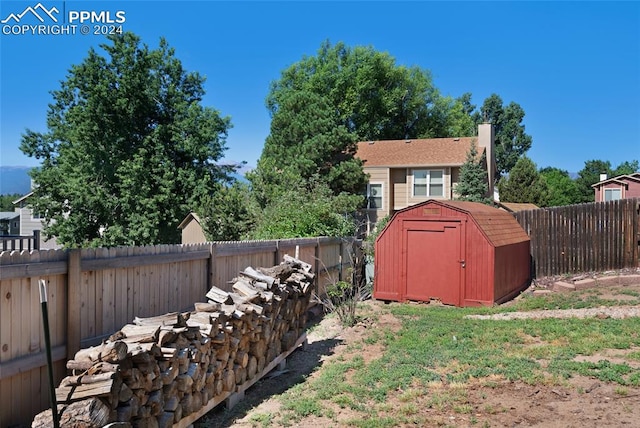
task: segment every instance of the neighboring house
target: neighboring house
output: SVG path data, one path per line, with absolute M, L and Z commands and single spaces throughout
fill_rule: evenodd
M 373 224 L 386 215 L 391 215 L 396 211 L 429 199 L 450 200 L 455 198 L 455 188 L 459 180 L 459 172 L 472 145 L 476 145 L 479 155 L 486 154 L 487 164 L 491 166 L 488 170 L 488 195 L 494 195 L 495 163 L 494 132 L 492 124 L 485 123 L 478 125 L 478 137 L 392 140 L 359 142 L 356 156 L 364 161 L 364 172 L 370 175 L 367 187 L 367 206 L 365 210 L 368 233 Z
M 185 218 L 180 224 L 178 228 L 182 230 L 182 238 L 181 240 L 182 244 L 186 244 L 203 243 L 207 241 L 202 224 L 202 222 L 198 215 L 194 213 L 189 213 Z
M 20 235 L 20 218 L 19 213 L 15 212 L 0 212 L 0 236 L 16 235 Z
M 595 202 L 600 202 L 607 201 L 640 197 L 640 172 L 627 175 L 623 175 L 611 178 L 607 178 L 607 174 L 602 174 L 600 177 L 600 181 L 592 186 L 595 192 Z
M 19 235 L 24 236 L 28 236 L 33 235 L 34 230 L 43 230 L 43 219 L 38 214 L 33 212 L 28 202 L 29 197 L 33 196 L 33 191 L 12 202 L 15 207 L 15 212 L 19 214 L 19 218 L 20 226 Z M 40 249 L 57 249 L 62 247 L 56 242 L 55 236 L 45 241 L 44 238 L 44 234 L 40 244 Z
M 531 210 L 539 209 L 540 207 L 532 203 L 522 203 L 500 202 L 496 202 L 500 209 L 501 208 L 511 213 L 515 212 Z

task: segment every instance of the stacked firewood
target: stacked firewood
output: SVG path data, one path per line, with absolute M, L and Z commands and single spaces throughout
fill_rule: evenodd
M 61 426 L 101 427 L 116 422 L 125 422 L 134 427 L 169 427 L 191 414 L 197 412 L 213 399 L 230 395 L 240 386 L 263 374 L 264 369 L 283 352 L 292 348 L 304 330 L 314 276 L 310 265 L 286 255 L 282 264 L 269 268 L 247 268 L 234 280 L 231 293 L 214 286 L 207 293 L 208 302 L 195 304 L 194 312 L 173 313 L 151 318 L 136 318 L 99 346 L 81 350 L 67 364 L 73 375 L 65 377 L 56 391 L 58 403 L 62 403 Z M 32 427 L 52 426 L 50 409 L 35 417 Z

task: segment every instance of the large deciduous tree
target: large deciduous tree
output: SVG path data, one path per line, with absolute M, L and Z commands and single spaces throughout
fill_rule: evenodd
M 297 177 L 305 181 L 316 175 L 321 177 L 335 195 L 345 192 L 350 193 L 359 193 L 364 187 L 367 181 L 362 169 L 362 162 L 354 157 L 356 150 L 356 138 L 336 118 L 333 110 L 324 97 L 309 91 L 294 91 L 281 97 L 279 108 L 273 113 L 270 134 L 267 138 L 256 170 L 249 176 L 262 206 L 278 197 L 278 188 L 290 189 L 291 181 Z M 282 173 L 287 169 L 287 174 Z
M 475 118 L 485 122 L 491 122 L 494 126 L 496 148 L 495 152 L 498 177 L 505 175 L 514 167 L 516 163 L 530 148 L 532 144 L 532 137 L 525 133 L 525 126 L 522 122 L 525 115 L 523 108 L 518 104 L 514 102 L 509 103 L 505 108 L 502 98 L 496 94 L 493 94 L 485 100 L 480 110 L 480 115 Z
M 546 206 L 547 202 L 548 192 L 546 183 L 537 170 L 535 163 L 529 157 L 524 156 L 519 159 L 511 170 L 508 177 L 502 177 L 498 183 L 499 194 L 501 202 L 529 203 L 533 203 L 539 206 Z
M 372 140 L 426 137 L 442 137 L 439 133 L 446 123 L 446 112 L 440 112 L 436 102 L 441 98 L 428 71 L 415 67 L 398 66 L 389 54 L 377 51 L 371 47 L 358 46 L 352 49 L 341 42 L 333 46 L 327 40 L 321 46 L 316 56 L 306 57 L 284 70 L 279 80 L 273 82 L 267 100 L 267 105 L 272 115 L 282 108 L 283 101 L 288 98 L 291 92 L 310 92 L 325 98 L 337 121 L 360 140 Z
M 539 171 L 547 185 L 548 191 L 547 206 L 561 206 L 579 203 L 581 199 L 576 182 L 570 178 L 568 171 L 553 167 L 546 167 Z
M 225 137 L 231 121 L 221 116 L 218 111 L 202 105 L 204 78 L 197 73 L 186 72 L 165 40 L 161 40 L 158 49 L 151 49 L 132 33 L 109 37 L 110 44 L 101 45 L 103 52 L 91 49 L 82 63 L 72 66 L 60 89 L 52 91 L 53 101 L 49 106 L 47 117 L 48 133 L 38 133 L 28 129 L 21 142 L 21 151 L 42 161 L 42 166 L 31 174 L 38 186 L 35 191 L 34 208 L 47 218 L 46 232 L 68 247 L 91 245 L 112 246 L 179 242 L 178 224 L 189 211 L 197 207 L 204 197 L 214 191 L 217 182 L 228 180 L 228 174 L 233 168 L 216 164 L 225 149 Z
M 349 47 L 341 43 L 332 46 L 329 42 L 324 42 L 315 56 L 305 57 L 284 70 L 278 80 L 272 83 L 267 99 L 267 106 L 272 117 L 271 130 L 256 168 L 249 176 L 255 197 L 265 213 L 275 212 L 274 206 L 281 210 L 290 211 L 291 206 L 282 202 L 283 198 L 292 199 L 291 189 L 304 195 L 295 198 L 299 212 L 317 213 L 306 217 L 328 222 L 326 230 L 343 230 L 342 226 L 336 228 L 334 222 L 338 217 L 346 218 L 336 207 L 331 216 L 322 214 L 326 208 L 340 206 L 340 210 L 355 210 L 362 197 L 350 197 L 364 193 L 366 180 L 361 161 L 354 157 L 357 141 L 442 136 L 452 127 L 449 116 L 454 100 L 440 96 L 427 71 L 414 67 L 398 66 L 389 54 L 377 51 L 370 47 Z M 299 228 L 286 234 L 323 229 L 322 225 Z M 462 114 L 463 107 L 461 103 L 458 108 Z

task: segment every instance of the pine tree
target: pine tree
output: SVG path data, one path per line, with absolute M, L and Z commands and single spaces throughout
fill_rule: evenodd
M 460 169 L 460 173 L 459 182 L 455 190 L 458 200 L 477 202 L 491 204 L 491 199 L 487 197 L 488 187 L 486 170 L 484 166 L 485 162 L 485 157 L 484 153 L 479 159 L 476 145 L 472 144 L 467 154 L 466 160 Z
M 498 184 L 501 202 L 532 203 L 542 207 L 547 206 L 548 194 L 548 190 L 547 183 L 538 171 L 534 162 L 526 156 L 522 156 L 517 162 L 510 172 L 508 177 L 502 177 Z

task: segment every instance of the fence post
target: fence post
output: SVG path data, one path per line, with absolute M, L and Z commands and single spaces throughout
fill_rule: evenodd
M 33 233 L 33 249 L 36 250 L 40 250 L 40 246 L 41 232 L 40 230 L 34 230 Z
M 210 290 L 212 286 L 217 285 L 215 284 L 216 264 L 216 243 L 210 243 L 209 248 L 210 255 L 208 267 L 208 288 L 205 292 L 205 294 Z
M 67 360 L 73 359 L 76 353 L 80 350 L 81 336 L 80 326 L 81 324 L 81 305 L 82 305 L 80 293 L 81 283 L 81 249 L 73 249 L 69 251 L 67 281 Z
M 320 296 L 319 291 L 319 279 L 320 275 L 319 268 L 320 258 L 319 260 L 320 254 L 320 238 L 316 238 L 316 243 L 314 249 L 314 263 L 315 281 L 316 295 Z
M 343 262 L 344 246 L 344 242 L 342 238 L 340 239 L 339 250 L 339 261 L 338 259 L 339 265 L 339 278 L 338 276 L 339 281 L 343 281 Z
M 281 262 L 280 245 L 280 241 L 278 238 L 275 242 L 276 249 L 274 255 L 274 265 L 279 265 Z

